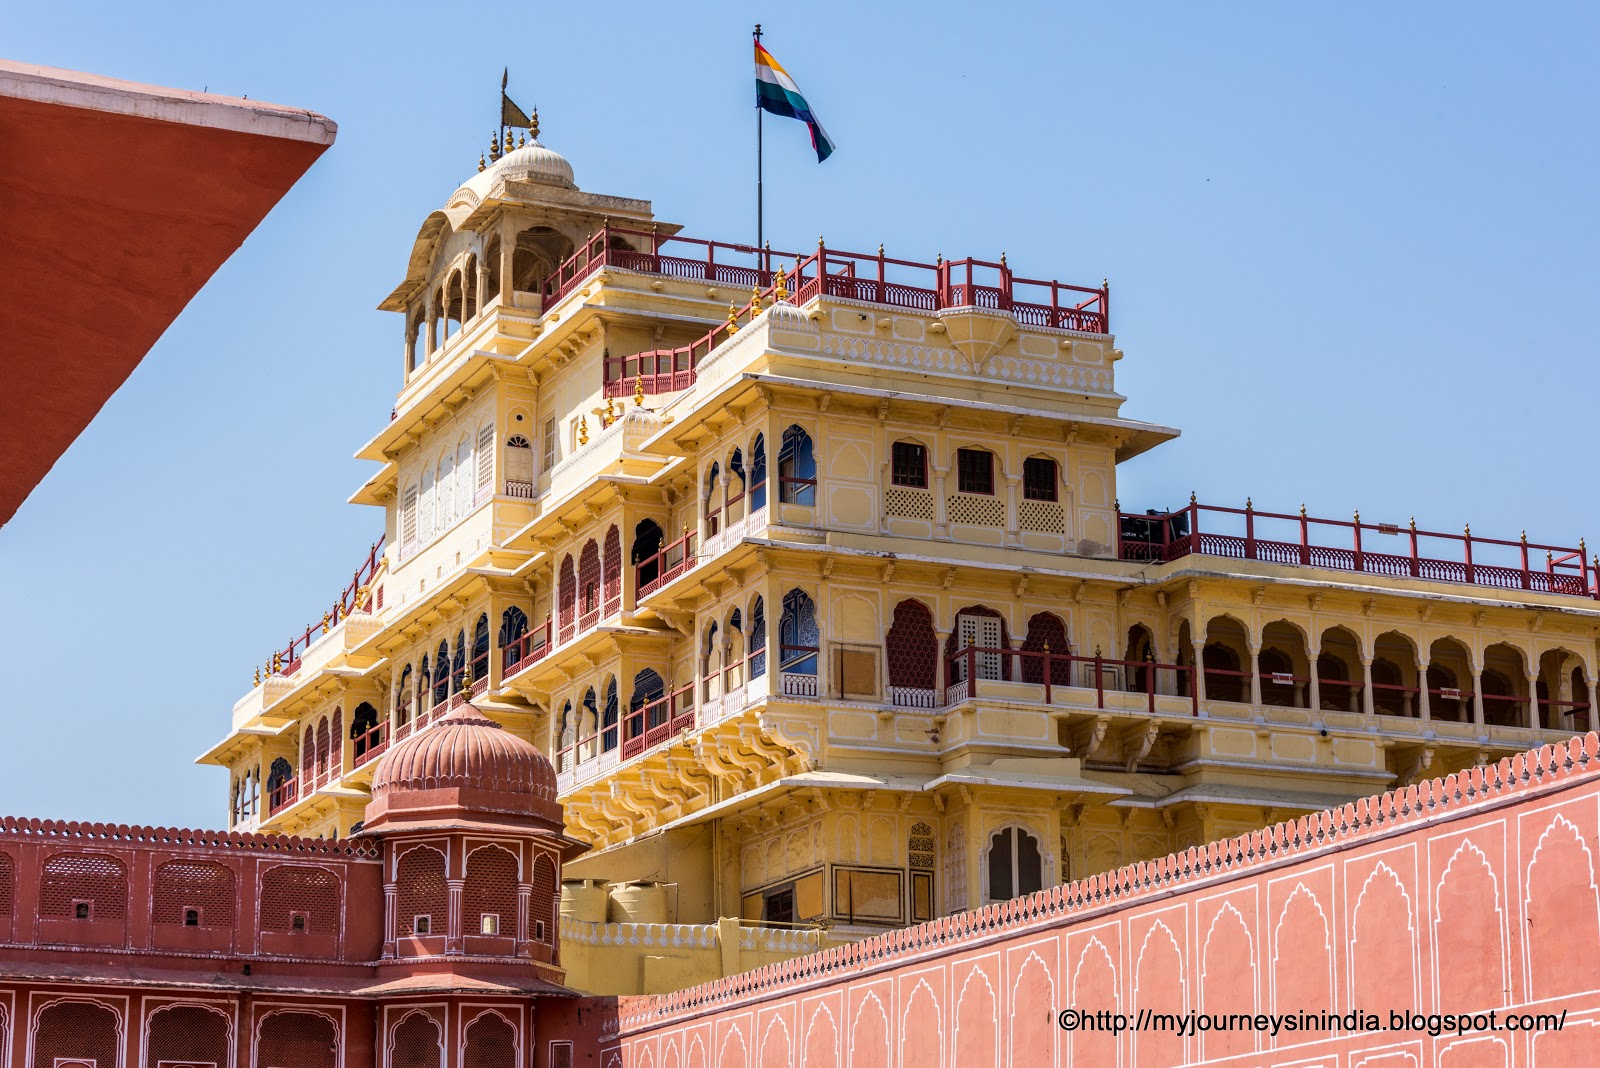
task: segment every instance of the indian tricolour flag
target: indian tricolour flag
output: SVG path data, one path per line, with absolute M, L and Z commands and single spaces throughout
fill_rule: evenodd
M 758 107 L 775 114 L 796 118 L 807 124 L 819 163 L 824 160 L 834 151 L 834 144 L 824 131 L 797 85 L 782 65 L 757 41 L 755 45 L 756 81 Z

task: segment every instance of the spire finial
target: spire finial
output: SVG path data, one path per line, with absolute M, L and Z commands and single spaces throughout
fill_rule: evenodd
M 751 300 L 752 312 L 752 317 L 759 314 L 762 309 L 762 299 L 759 284 L 752 286 L 752 296 Z
M 644 401 L 645 391 L 642 373 L 636 375 L 635 381 L 634 402 L 636 407 L 642 407 Z
M 731 335 L 737 332 L 739 328 L 737 318 L 737 309 L 733 301 L 730 300 L 726 325 L 727 334 Z
M 586 414 L 580 417 L 579 432 L 579 442 L 580 446 L 588 444 L 588 431 Z
M 1196 493 L 1192 489 L 1189 502 L 1191 506 L 1197 504 L 1197 497 Z
M 534 140 L 538 138 L 540 131 L 539 113 L 536 105 L 531 112 L 531 122 L 529 130 L 529 137 Z
M 775 303 L 787 300 L 788 296 L 786 280 L 787 276 L 781 263 L 775 274 L 773 295 Z
M 486 163 L 485 158 L 481 153 L 478 163 L 478 170 L 481 174 L 486 168 Z

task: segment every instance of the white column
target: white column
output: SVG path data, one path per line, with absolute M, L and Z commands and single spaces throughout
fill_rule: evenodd
M 1203 653 L 1205 642 L 1201 640 L 1192 640 L 1194 672 L 1193 677 L 1196 697 L 1202 706 L 1206 701 L 1205 673 L 1203 659 Z
M 1528 716 L 1527 726 L 1532 729 L 1538 729 L 1542 726 L 1539 715 L 1537 692 L 1538 674 L 1535 672 L 1527 674 L 1528 698 L 1527 712 Z
M 1431 721 L 1431 702 L 1428 687 L 1428 664 L 1420 661 L 1417 666 L 1419 685 L 1419 692 L 1418 717 L 1425 722 Z
M 1260 647 L 1253 644 L 1250 648 L 1250 701 L 1253 706 L 1261 706 L 1263 702 L 1261 689 L 1259 655 Z
M 1481 669 L 1474 669 L 1471 674 L 1473 693 L 1473 722 L 1481 728 L 1485 725 L 1485 720 L 1481 679 Z
M 1309 689 L 1309 705 L 1311 710 L 1315 712 L 1321 712 L 1321 698 L 1318 662 L 1320 655 L 1320 651 L 1312 651 L 1309 655 L 1308 661 Z
M 1376 715 L 1372 676 L 1372 660 L 1368 656 L 1361 659 L 1363 678 L 1363 684 L 1361 696 L 1362 704 L 1362 710 L 1366 716 L 1371 717 Z

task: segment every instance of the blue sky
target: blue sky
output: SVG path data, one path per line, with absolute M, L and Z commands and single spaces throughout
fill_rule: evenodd
M 1201 499 L 1363 518 L 1502 536 L 1600 544 L 1592 493 L 1596 264 L 1596 8 L 1583 5 L 1211 5 L 707 4 L 598 7 L 590 5 L 12 5 L 0 11 L 0 47 L 9 58 L 312 108 L 339 122 L 338 142 L 215 276 L 0 535 L 0 637 L 10 680 L 1 688 L 0 813 L 219 827 L 225 820 L 225 773 L 188 763 L 228 729 L 229 710 L 271 648 L 319 617 L 382 528 L 378 512 L 341 503 L 369 473 L 350 454 L 385 421 L 399 383 L 400 319 L 372 309 L 399 279 L 420 220 L 472 173 L 495 119 L 500 68 L 512 67 L 512 97 L 541 111 L 545 143 L 569 156 L 584 189 L 652 198 L 658 214 L 694 235 L 749 241 L 754 230 L 751 22 L 797 80 L 839 148 L 818 167 L 800 123 L 767 122 L 767 233 L 776 248 L 828 244 L 918 258 L 1007 255 L 1019 273 L 1093 284 L 1109 276 L 1125 415 L 1181 427 L 1184 437 L 1122 468 L 1121 500 L 1139 508 Z M 114 182 L 115 162 L 84 155 Z

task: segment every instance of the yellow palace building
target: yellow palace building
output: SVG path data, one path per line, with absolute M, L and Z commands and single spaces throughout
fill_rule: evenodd
M 379 468 L 350 501 L 384 510 L 384 535 L 332 609 L 264 661 L 222 740 L 199 760 L 228 768 L 231 826 L 328 837 L 357 832 L 377 755 L 466 700 L 553 758 L 569 832 L 592 850 L 568 865 L 562 938 L 573 983 L 598 992 L 661 991 L 824 944 L 996 901 L 1531 748 L 1591 726 L 1600 615 L 1595 573 L 1584 549 L 1391 523 L 1189 503 L 1173 512 L 1122 511 L 1117 465 L 1178 435 L 1176 430 L 1124 416 L 1107 290 L 1024 276 L 1001 258 L 916 261 L 827 247 L 781 252 L 685 236 L 640 200 L 581 191 L 568 160 L 534 140 L 505 144 L 422 225 L 401 281 L 379 306 L 404 322 L 394 414 L 356 454 Z

